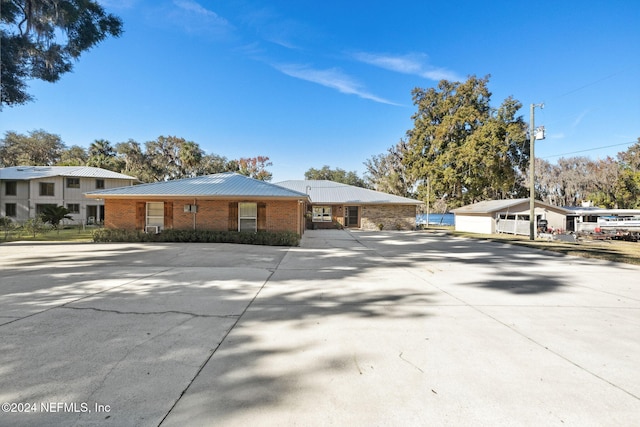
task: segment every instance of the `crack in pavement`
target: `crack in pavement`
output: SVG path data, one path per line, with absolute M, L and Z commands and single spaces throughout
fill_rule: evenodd
M 126 315 L 157 315 L 172 314 L 185 315 L 193 317 L 212 318 L 236 318 L 241 316 L 237 314 L 217 315 L 200 314 L 194 313 L 175 310 L 159 311 L 149 311 L 143 312 L 129 311 L 125 311 L 109 309 L 102 309 L 94 307 L 72 307 L 65 304 L 56 308 L 61 308 L 75 310 L 89 310 L 107 313 L 110 313 Z
M 71 301 L 45 309 L 44 310 L 29 314 L 25 316 L 15 318 L 15 319 L 0 325 L 2 327 L 9 325 L 15 322 L 39 315 L 54 309 L 60 308 L 65 306 L 106 292 L 125 286 L 129 285 L 138 281 L 147 279 L 166 272 L 171 270 L 173 268 L 169 268 L 164 270 L 128 281 L 119 285 L 114 286 L 97 292 L 82 296 Z
M 205 359 L 185 388 L 183 390 L 158 424 L 158 426 L 161 426 L 171 413 L 207 365 L 227 338 L 239 323 L 242 318 L 253 304 L 278 269 L 283 260 L 286 258 L 291 248 L 289 247 L 284 255 L 278 262 L 278 264 L 273 268 L 265 269 L 270 272 L 270 273 L 263 283 L 238 317 L 215 347 Z

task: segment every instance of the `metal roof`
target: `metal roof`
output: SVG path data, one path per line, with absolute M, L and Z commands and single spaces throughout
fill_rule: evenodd
M 358 187 L 326 180 L 290 180 L 277 183 L 277 185 L 296 191 L 308 194 L 313 204 L 391 204 L 416 205 L 423 204 L 423 202 L 416 200 Z
M 475 213 L 479 214 L 486 213 L 490 213 L 498 211 L 503 211 L 518 205 L 525 203 L 529 203 L 529 198 L 522 198 L 518 199 L 489 200 L 463 206 L 450 211 L 456 214 Z M 536 200 L 535 203 L 536 206 L 542 206 L 559 211 L 567 214 L 569 211 L 561 207 L 555 206 Z
M 570 211 L 572 215 L 591 215 L 595 216 L 618 215 L 640 215 L 640 209 L 611 209 L 595 207 L 564 207 L 564 209 Z
M 0 179 L 5 180 L 27 180 L 59 176 L 70 177 L 79 177 L 113 179 L 122 179 L 138 181 L 137 178 L 123 174 L 95 167 L 81 166 L 18 166 L 12 167 L 0 168 Z
M 97 198 L 112 198 L 142 196 L 151 197 L 167 196 L 174 197 L 182 196 L 191 197 L 257 197 L 307 199 L 307 195 L 273 184 L 247 177 L 236 173 L 224 173 L 160 182 L 96 191 L 85 193 L 86 197 Z

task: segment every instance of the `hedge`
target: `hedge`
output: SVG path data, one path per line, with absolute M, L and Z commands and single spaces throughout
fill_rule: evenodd
M 298 246 L 300 241 L 300 237 L 297 233 L 289 232 L 248 232 L 226 231 L 188 230 L 179 230 L 167 229 L 158 234 L 146 233 L 139 230 L 109 229 L 99 229 L 94 231 L 93 236 L 93 242 L 182 242 L 205 243 L 228 243 L 262 245 L 279 246 Z

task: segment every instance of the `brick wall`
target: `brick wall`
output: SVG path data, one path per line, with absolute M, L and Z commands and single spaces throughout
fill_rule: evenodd
M 302 230 L 298 229 L 299 224 L 303 224 L 302 208 L 298 209 L 298 200 L 284 201 L 274 200 L 276 201 L 266 201 L 266 231 L 292 231 L 300 234 Z M 199 207 L 195 217 L 196 229 L 203 230 L 224 231 L 228 230 L 229 210 L 229 200 L 197 200 L 195 204 Z M 146 200 L 112 199 L 105 199 L 105 227 L 109 228 L 130 229 L 136 229 L 136 204 Z M 184 205 L 194 204 L 194 199 L 173 199 L 173 229 L 194 229 L 194 213 L 184 212 Z M 258 202 L 254 200 L 246 200 L 252 202 Z
M 136 229 L 136 200 L 125 200 L 105 199 L 105 212 L 104 225 L 106 228 L 121 229 Z
M 298 208 L 299 203 L 296 199 L 291 201 L 266 201 L 267 208 L 266 213 L 267 218 L 266 222 L 267 226 L 267 231 L 292 231 L 298 233 L 302 231 L 298 229 L 299 225 L 304 223 L 302 217 L 303 211 L 303 207 Z
M 366 205 L 361 208 L 361 228 L 365 230 L 378 230 L 381 223 L 384 230 L 411 230 L 415 229 L 416 223 L 416 205 Z

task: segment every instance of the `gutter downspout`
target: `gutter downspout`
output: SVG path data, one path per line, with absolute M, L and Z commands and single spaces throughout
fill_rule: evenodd
M 193 230 L 196 231 L 196 224 L 197 206 L 197 199 L 194 198 L 194 204 L 196 211 L 193 212 Z

